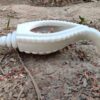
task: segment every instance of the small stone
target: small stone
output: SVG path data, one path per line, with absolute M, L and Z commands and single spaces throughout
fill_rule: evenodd
M 15 62 L 15 59 L 13 58 L 10 59 L 11 62 Z
M 84 78 L 82 79 L 83 83 L 83 86 L 86 87 L 87 86 L 87 82 L 86 78 Z

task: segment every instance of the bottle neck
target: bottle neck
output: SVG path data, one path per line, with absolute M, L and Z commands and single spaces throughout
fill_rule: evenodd
M 10 33 L 9 32 L 7 36 L 1 36 L 0 39 L 0 46 L 4 46 L 9 47 L 17 48 L 16 39 L 16 35 L 14 31 L 12 34 Z

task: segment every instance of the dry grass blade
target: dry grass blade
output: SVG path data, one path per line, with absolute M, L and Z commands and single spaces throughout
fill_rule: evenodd
M 37 96 L 38 100 L 41 100 L 42 96 L 41 98 L 41 93 L 36 82 L 35 81 L 35 80 L 28 69 L 27 68 L 23 62 L 18 52 L 17 51 L 18 57 L 22 65 L 30 77 L 35 89 Z M 19 100 L 19 99 L 18 98 L 18 100 Z

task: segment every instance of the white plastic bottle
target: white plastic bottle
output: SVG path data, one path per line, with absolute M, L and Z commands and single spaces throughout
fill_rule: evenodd
M 16 31 L 11 34 L 10 32 L 7 36 L 4 36 L 0 37 L 0 44 L 1 46 L 5 46 L 9 47 L 18 48 L 19 50 L 19 51 L 28 53 L 39 54 L 46 54 L 54 52 L 65 47 L 66 45 L 79 40 L 93 40 L 100 51 L 100 32 L 98 30 L 91 28 L 87 26 L 74 23 L 65 21 L 53 20 L 45 20 L 41 21 L 37 21 L 29 22 L 21 24 L 19 24 Z M 37 27 L 41 27 L 43 26 L 54 26 L 59 28 L 57 32 L 49 33 L 32 32 L 31 30 L 37 28 Z

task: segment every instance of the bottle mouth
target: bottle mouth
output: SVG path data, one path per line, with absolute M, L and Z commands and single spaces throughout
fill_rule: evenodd
M 36 36 L 40 37 L 40 36 L 44 37 L 47 36 L 45 37 L 49 36 L 53 36 L 57 34 L 58 36 L 58 34 L 67 33 L 65 34 L 69 33 L 67 31 L 77 26 L 78 26 L 78 24 L 64 21 L 54 20 L 44 20 L 42 21 L 38 21 L 28 22 L 23 24 L 19 24 L 17 28 L 17 34 L 21 34 L 20 33 L 25 35 L 25 36 L 30 34 L 32 37 L 34 34 L 35 38 Z
M 52 25 L 48 26 L 42 26 L 36 27 L 32 29 L 31 28 L 31 32 L 44 34 L 53 33 L 62 31 L 68 29 L 72 28 L 71 27 L 61 26 L 55 26 Z

